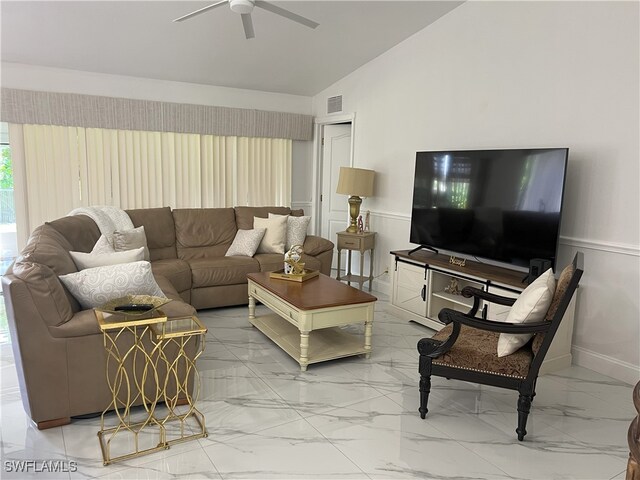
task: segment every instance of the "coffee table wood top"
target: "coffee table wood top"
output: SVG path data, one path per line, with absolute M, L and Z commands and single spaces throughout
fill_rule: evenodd
M 271 278 L 268 272 L 248 273 L 248 278 L 288 303 L 301 310 L 310 310 L 340 306 L 373 302 L 378 301 L 376 297 L 345 284 L 323 274 L 300 283 L 291 281 Z

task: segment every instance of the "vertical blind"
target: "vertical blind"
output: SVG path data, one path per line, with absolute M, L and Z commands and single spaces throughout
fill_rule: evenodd
M 16 178 L 16 198 L 24 200 L 24 217 L 17 225 L 21 244 L 36 226 L 65 215 L 74 208 L 95 205 L 113 205 L 124 209 L 169 206 L 173 208 L 228 207 L 238 205 L 291 205 L 291 140 L 162 132 L 153 132 L 39 125 L 13 125 L 9 129 L 14 165 L 24 169 L 24 179 Z

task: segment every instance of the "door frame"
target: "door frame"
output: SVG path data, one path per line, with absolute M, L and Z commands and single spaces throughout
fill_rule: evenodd
M 312 215 L 314 219 L 313 226 L 314 234 L 319 235 L 321 231 L 321 203 L 320 198 L 322 193 L 323 155 L 323 150 L 322 139 L 324 135 L 324 126 L 346 123 L 351 123 L 351 140 L 349 165 L 353 166 L 354 161 L 355 131 L 355 127 L 356 113 L 348 113 L 346 114 L 334 115 L 322 117 L 317 117 L 314 122 L 313 168 Z

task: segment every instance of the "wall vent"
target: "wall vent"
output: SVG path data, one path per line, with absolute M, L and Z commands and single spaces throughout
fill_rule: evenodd
M 329 97 L 327 103 L 327 113 L 332 113 L 341 112 L 342 110 L 342 95 L 338 95 L 338 96 Z

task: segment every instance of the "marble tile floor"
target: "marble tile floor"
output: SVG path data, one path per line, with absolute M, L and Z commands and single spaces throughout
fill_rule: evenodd
M 207 417 L 208 438 L 175 445 L 171 449 L 104 467 L 96 434 L 100 418 L 77 420 L 63 427 L 39 431 L 28 420 L 21 403 L 10 345 L 0 345 L 0 478 L 78 479 L 89 478 L 143 479 L 191 478 L 229 479 L 624 479 L 627 457 L 626 432 L 635 412 L 630 395 L 633 387 L 577 366 L 540 377 L 524 443 L 516 441 L 516 392 L 434 377 L 427 420 L 419 419 L 416 341 L 433 333 L 422 326 L 399 319 L 388 311 L 386 296 L 379 294 L 373 331 L 373 353 L 370 359 L 355 357 L 312 365 L 303 373 L 292 359 L 248 323 L 246 307 L 215 309 L 199 313 L 209 329 L 206 350 L 199 364 L 203 385 L 199 407 Z M 62 460 L 76 471 L 56 473 L 18 473 L 9 471 L 18 460 Z

